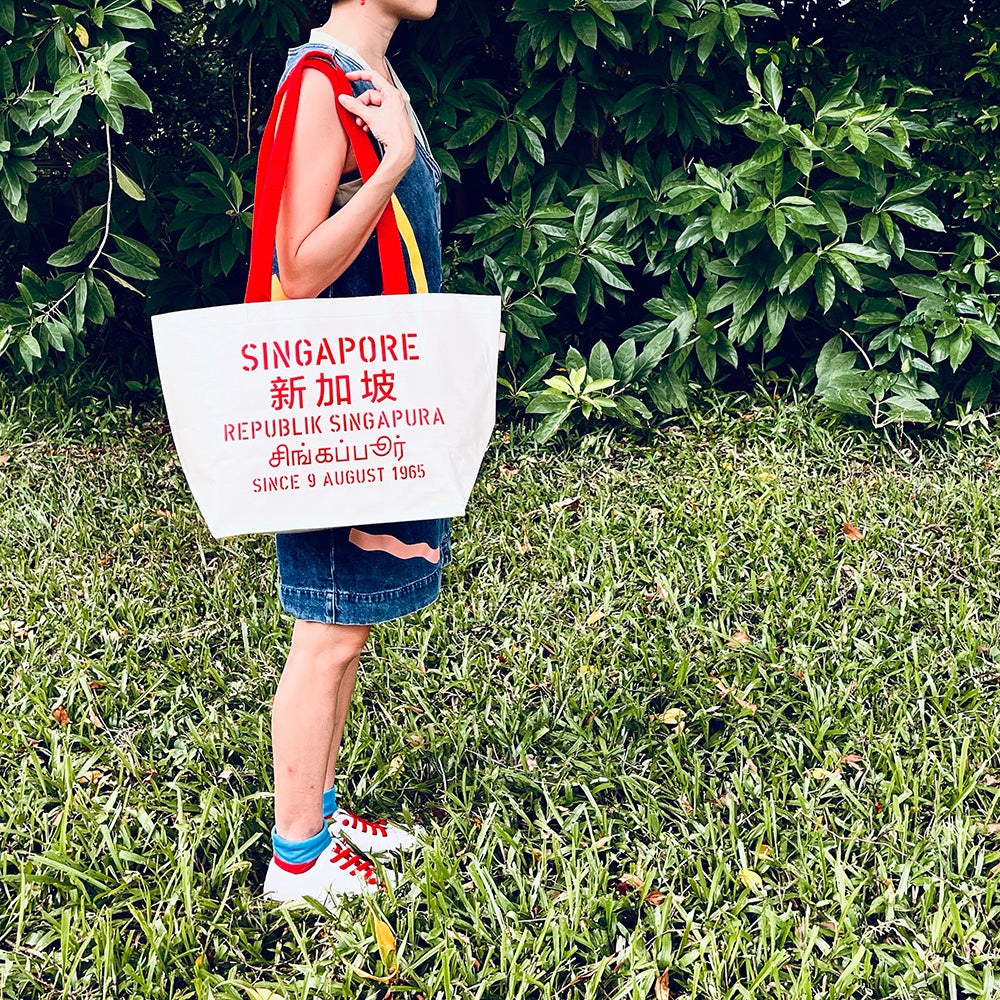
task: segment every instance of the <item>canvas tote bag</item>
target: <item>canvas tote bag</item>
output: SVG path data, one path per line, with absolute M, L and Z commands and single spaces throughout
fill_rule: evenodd
M 328 57 L 312 52 L 296 63 L 278 92 L 261 145 L 256 184 L 250 275 L 245 303 L 153 316 L 154 343 L 169 423 L 181 464 L 201 513 L 216 538 L 259 532 L 287 532 L 372 523 L 463 515 L 494 427 L 500 304 L 499 296 L 452 294 L 409 294 L 399 234 L 391 201 L 375 227 L 383 277 L 383 295 L 271 301 L 272 267 L 277 217 L 304 68 L 313 67 L 326 74 L 336 94 L 353 92 L 345 75 Z M 364 181 L 379 163 L 369 137 L 336 101 Z

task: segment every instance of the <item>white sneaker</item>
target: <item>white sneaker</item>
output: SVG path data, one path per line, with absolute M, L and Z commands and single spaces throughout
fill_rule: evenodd
M 380 884 L 387 883 L 395 886 L 396 876 L 387 870 L 382 878 L 377 875 L 372 861 L 358 854 L 343 838 L 336 836 L 306 871 L 291 872 L 280 866 L 273 855 L 264 881 L 263 898 L 283 902 L 303 901 L 308 895 L 327 907 L 340 895 L 356 895 L 376 892 Z
M 358 850 L 368 854 L 389 853 L 408 850 L 417 844 L 419 839 L 426 833 L 420 828 L 410 831 L 381 819 L 376 821 L 364 819 L 339 806 L 334 813 L 326 818 L 332 834 L 344 837 Z

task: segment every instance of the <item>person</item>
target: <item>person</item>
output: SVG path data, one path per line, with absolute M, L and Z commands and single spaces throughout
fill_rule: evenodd
M 372 625 L 409 614 L 432 603 L 440 593 L 443 568 L 451 561 L 451 527 L 448 518 L 364 525 L 276 535 L 282 607 L 295 618 L 288 655 L 272 705 L 274 800 L 273 853 L 264 882 L 264 897 L 288 902 L 309 896 L 326 903 L 340 895 L 375 891 L 380 882 L 371 856 L 418 846 L 422 833 L 382 820 L 363 819 L 336 802 L 335 777 L 346 716 L 356 683 L 359 659 Z M 381 294 L 382 280 L 375 227 L 386 206 L 391 203 L 400 233 L 410 293 L 441 291 L 441 173 L 405 90 L 385 55 L 395 30 L 402 20 L 425 20 L 434 14 L 437 0 L 335 0 L 325 25 L 313 31 L 306 43 L 290 50 L 283 79 L 304 54 L 319 50 L 337 63 L 351 82 L 353 94 L 337 97 L 322 71 L 305 68 L 278 219 L 271 299 Z M 356 119 L 379 156 L 378 168 L 364 183 L 337 109 L 338 100 Z

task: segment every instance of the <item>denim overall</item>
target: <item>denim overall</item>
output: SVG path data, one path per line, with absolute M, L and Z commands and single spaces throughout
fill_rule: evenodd
M 297 619 L 342 624 L 372 624 L 392 620 L 429 605 L 439 596 L 443 568 L 451 562 L 451 528 L 449 518 L 381 523 L 275 535 L 280 575 L 280 597 L 283 609 Z M 417 124 L 415 159 L 395 189 L 394 203 L 410 293 L 439 292 L 441 285 L 441 221 L 440 198 L 441 170 L 431 154 L 425 133 Z M 355 260 L 320 296 L 334 297 L 382 294 L 382 273 L 374 232 Z M 345 72 L 367 68 L 349 54 L 315 39 L 290 50 L 282 81 L 298 59 L 311 50 L 329 54 Z M 365 80 L 351 82 L 356 96 L 374 85 Z M 282 297 L 276 255 L 273 270 L 277 297 Z M 381 144 L 369 137 L 381 159 Z

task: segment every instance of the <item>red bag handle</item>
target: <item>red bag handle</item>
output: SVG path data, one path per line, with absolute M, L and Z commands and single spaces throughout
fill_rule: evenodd
M 356 124 L 355 117 L 342 106 L 337 96 L 342 93 L 354 96 L 352 88 L 343 70 L 328 56 L 313 50 L 296 63 L 277 92 L 260 147 L 256 178 L 249 275 L 245 302 L 271 301 L 272 270 L 278 214 L 301 89 L 303 71 L 308 67 L 318 69 L 327 76 L 333 88 L 339 116 L 355 153 L 363 182 L 368 180 L 378 167 L 379 159 L 367 134 Z M 378 221 L 376 231 L 383 278 L 383 294 L 407 294 L 409 289 L 396 218 L 390 200 Z

